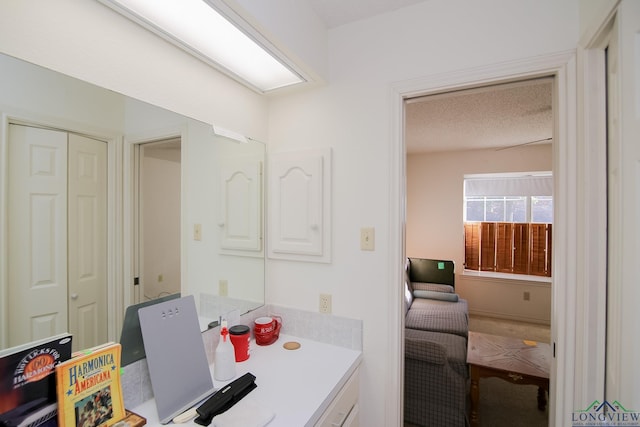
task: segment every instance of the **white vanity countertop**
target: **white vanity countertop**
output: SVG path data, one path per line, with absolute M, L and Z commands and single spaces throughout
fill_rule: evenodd
M 281 334 L 278 341 L 268 346 L 258 346 L 253 339 L 250 345 L 250 356 L 247 361 L 236 363 L 237 378 L 248 372 L 256 376 L 257 387 L 247 395 L 275 413 L 275 417 L 267 427 L 312 426 L 316 423 L 361 361 L 361 352 L 354 350 Z M 147 418 L 147 425 L 154 426 L 160 425 L 154 400 L 150 400 L 130 410 Z M 282 345 L 288 341 L 296 341 L 302 345 L 298 350 L 285 350 Z M 227 382 L 213 381 L 216 389 L 222 388 Z M 181 425 L 188 426 L 198 426 L 192 421 Z

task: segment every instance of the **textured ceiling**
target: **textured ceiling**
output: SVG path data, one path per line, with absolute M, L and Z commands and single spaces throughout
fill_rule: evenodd
M 412 99 L 406 102 L 405 117 L 405 140 L 407 153 L 495 148 L 499 149 L 537 142 L 551 143 L 553 128 L 552 101 L 552 80 L 548 78 L 441 94 Z

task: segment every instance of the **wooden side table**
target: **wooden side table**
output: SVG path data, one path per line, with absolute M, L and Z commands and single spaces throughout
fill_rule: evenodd
M 551 349 L 549 344 L 469 331 L 467 361 L 470 366 L 471 388 L 471 426 L 479 426 L 479 379 L 487 377 L 497 377 L 515 384 L 526 384 L 538 386 L 538 408 L 543 411 L 546 406 L 546 394 L 549 390 L 549 374 L 551 358 Z

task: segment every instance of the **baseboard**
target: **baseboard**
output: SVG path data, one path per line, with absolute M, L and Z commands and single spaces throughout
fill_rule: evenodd
M 498 313 L 489 311 L 475 310 L 470 309 L 468 313 L 472 316 L 474 315 L 478 316 L 487 317 L 506 320 L 516 321 L 550 326 L 550 321 L 548 320 L 523 316 L 512 315 L 503 313 Z

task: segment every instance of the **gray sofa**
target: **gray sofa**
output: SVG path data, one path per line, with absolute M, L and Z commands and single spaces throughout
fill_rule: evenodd
M 404 412 L 405 422 L 421 426 L 438 427 L 468 426 L 467 410 L 466 406 L 469 380 L 468 367 L 466 362 L 468 327 L 468 306 L 466 301 L 458 297 L 455 291 L 455 275 L 453 261 L 410 258 L 407 261 L 404 287 L 406 308 L 405 327 L 405 403 Z

